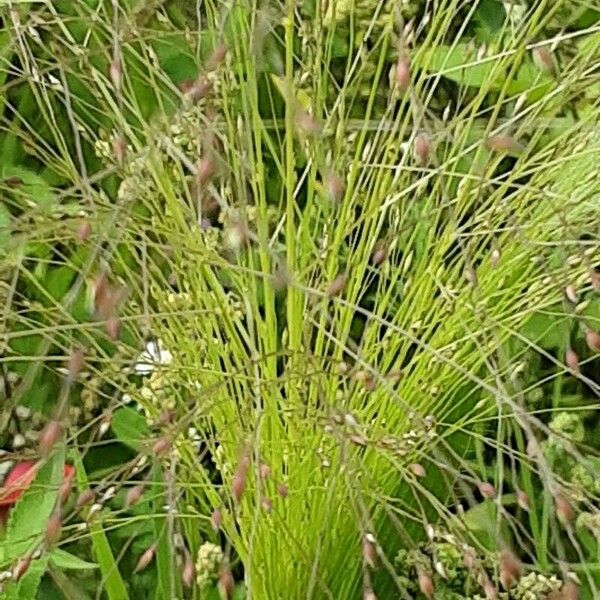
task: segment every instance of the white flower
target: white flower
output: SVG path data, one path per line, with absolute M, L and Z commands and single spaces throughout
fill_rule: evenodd
M 147 343 L 145 351 L 138 357 L 138 361 L 134 368 L 135 372 L 139 374 L 148 374 L 154 371 L 155 367 L 158 365 L 169 365 L 172 361 L 172 354 L 162 346 L 160 340 L 152 340 Z

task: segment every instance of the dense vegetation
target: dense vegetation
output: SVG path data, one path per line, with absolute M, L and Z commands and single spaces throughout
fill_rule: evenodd
M 259 3 L 248 0 L 50 0 L 26 2 L 0 2 L 0 209 L 1 391 L 0 596 L 12 599 L 328 598 L 332 600 L 600 598 L 600 438 L 598 427 L 600 328 L 600 10 L 587 0 L 337 0 L 295 0 Z

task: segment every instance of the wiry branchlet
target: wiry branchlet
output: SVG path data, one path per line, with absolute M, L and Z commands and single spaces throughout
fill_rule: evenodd
M 195 576 L 195 568 L 194 563 L 190 556 L 186 553 L 185 560 L 182 569 L 182 582 L 185 588 L 190 588 L 193 584 Z
M 111 61 L 109 69 L 109 75 L 112 83 L 116 91 L 119 92 L 121 88 L 122 78 L 122 72 L 120 60 L 116 58 Z
M 28 570 L 31 564 L 31 555 L 27 555 L 18 560 L 12 571 L 12 576 L 13 580 L 17 582 L 21 580 Z
M 417 477 L 418 477 L 422 478 L 426 476 L 426 471 L 424 467 L 419 463 L 413 463 L 409 465 L 409 467 L 410 471 Z
M 89 238 L 91 234 L 92 230 L 91 224 L 87 221 L 82 221 L 79 226 L 76 235 L 76 239 L 78 243 L 85 243 Z
M 172 447 L 172 443 L 170 439 L 163 437 L 155 441 L 152 447 L 152 453 L 155 457 L 159 457 L 159 458 L 164 456 L 170 452 Z
M 138 503 L 143 495 L 144 491 L 144 487 L 141 483 L 130 488 L 127 492 L 125 500 L 125 507 L 130 507 Z
M 575 516 L 575 512 L 572 505 L 565 495 L 559 492 L 555 497 L 555 507 L 557 516 L 559 520 L 563 525 L 567 526 L 571 525 L 574 520 Z
M 517 503 L 519 507 L 529 513 L 530 507 L 530 500 L 528 495 L 522 490 L 518 489 L 516 493 Z
M 535 47 L 532 51 L 532 57 L 537 67 L 541 70 L 548 72 L 553 72 L 555 68 L 555 64 L 553 56 L 551 52 L 547 48 L 543 47 Z
M 228 51 L 227 46 L 223 43 L 218 43 L 213 50 L 211 54 L 208 58 L 205 66 L 208 71 L 212 71 L 216 69 L 225 59 Z
M 362 547 L 362 554 L 364 563 L 370 567 L 370 568 L 374 568 L 376 563 L 377 555 L 376 547 L 375 543 L 375 539 L 373 535 L 368 533 L 363 536 Z
M 211 524 L 213 531 L 218 532 L 222 524 L 222 513 L 220 509 L 216 509 L 212 512 L 211 517 Z
M 340 294 L 344 289 L 347 283 L 348 279 L 348 273 L 341 273 L 331 282 L 327 288 L 327 294 L 330 296 L 336 296 Z
M 377 267 L 383 263 L 386 259 L 388 254 L 388 249 L 382 246 L 378 246 L 373 252 L 371 259 L 373 265 Z
M 95 498 L 95 493 L 90 489 L 86 489 L 81 492 L 78 497 L 76 501 L 76 509 L 80 510 L 79 509 L 88 504 L 92 503 Z
M 345 184 L 342 178 L 337 173 L 330 171 L 325 176 L 323 182 L 324 188 L 328 198 L 336 204 L 342 200 L 345 190 Z
M 269 514 L 272 512 L 273 508 L 273 504 L 269 497 L 263 496 L 261 500 L 261 505 L 264 511 Z
M 430 575 L 423 571 L 418 572 L 418 584 L 420 592 L 427 598 L 430 600 L 434 599 L 434 594 L 435 590 L 433 580 Z
M 156 546 L 157 545 L 153 544 L 143 553 L 138 561 L 134 570 L 134 573 L 138 573 L 148 567 L 154 558 L 156 550 Z
M 212 177 L 215 171 L 215 162 L 212 156 L 204 156 L 197 161 L 196 166 L 196 182 L 199 187 L 204 186 Z
M 115 160 L 118 165 L 123 165 L 127 154 L 127 143 L 126 139 L 122 136 L 117 136 L 113 143 L 113 153 Z
M 394 83 L 397 90 L 402 94 L 408 90 L 411 82 L 411 74 L 410 61 L 405 55 L 401 55 L 396 64 L 394 72 Z
M 56 508 L 49 517 L 46 527 L 44 539 L 46 548 L 51 548 L 59 541 L 61 533 L 62 522 L 60 510 Z
M 41 456 L 45 458 L 51 454 L 58 441 L 62 435 L 62 426 L 58 421 L 54 420 L 48 422 L 41 432 L 39 437 L 38 446 L 38 450 Z
M 570 284 L 565 287 L 565 295 L 569 301 L 573 304 L 577 304 L 578 300 L 577 294 L 575 288 L 572 284 Z
M 586 329 L 585 335 L 586 343 L 590 350 L 594 352 L 600 352 L 600 334 L 595 331 L 596 330 L 590 329 Z
M 279 483 L 277 487 L 277 491 L 279 496 L 283 498 L 287 497 L 289 493 L 289 490 L 287 485 L 283 483 Z
M 506 591 L 518 580 L 521 570 L 521 566 L 516 556 L 509 550 L 503 550 L 500 555 L 500 567 L 499 578 L 502 586 Z
M 271 473 L 271 468 L 265 463 L 261 463 L 259 467 L 259 474 L 261 479 L 266 480 L 270 477 Z
M 487 148 L 491 151 L 502 153 L 505 152 L 521 152 L 524 148 L 513 136 L 503 133 L 498 133 L 500 134 L 493 135 L 487 138 L 486 143 Z
M 235 582 L 233 576 L 229 567 L 225 565 L 221 570 L 219 575 L 218 584 L 218 589 L 221 596 L 224 600 L 231 600 L 233 593 Z
M 233 478 L 231 489 L 233 498 L 236 502 L 240 501 L 245 491 L 246 487 L 246 474 L 241 472 L 237 472 Z
M 378 599 L 376 595 L 372 589 L 369 588 L 364 591 L 363 596 L 363 600 L 378 600 Z
M 85 354 L 82 348 L 76 348 L 72 349 L 69 355 L 67 368 L 69 380 L 73 381 L 77 379 L 83 367 Z
M 487 482 L 481 482 L 478 486 L 479 491 L 484 498 L 489 499 L 493 499 L 496 494 L 496 489 L 491 483 Z
M 421 132 L 415 137 L 413 146 L 413 150 L 414 156 L 417 161 L 421 166 L 425 166 L 429 163 L 431 150 L 431 146 L 430 139 L 427 133 Z
M 565 361 L 568 368 L 575 372 L 579 372 L 580 370 L 579 358 L 577 353 L 570 347 L 566 352 L 565 357 Z

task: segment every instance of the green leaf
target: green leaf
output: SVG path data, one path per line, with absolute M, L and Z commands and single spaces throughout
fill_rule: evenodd
M 47 568 L 48 560 L 48 555 L 42 555 L 39 559 L 32 562 L 23 578 L 18 583 L 10 582 L 1 598 L 4 600 L 26 600 L 33 599 L 37 597 L 39 587 L 43 576 Z
M 289 98 L 286 82 L 284 78 L 271 73 L 271 79 L 284 100 L 287 102 Z M 303 90 L 297 90 L 296 94 L 295 101 L 303 110 L 309 110 L 311 106 L 311 100 L 309 94 Z
M 49 557 L 52 566 L 67 570 L 75 570 L 94 569 L 98 568 L 98 564 L 86 561 L 74 555 L 59 548 L 54 548 L 50 554 Z
M 533 315 L 523 327 L 522 333 L 533 342 L 543 348 L 548 349 L 559 348 L 564 346 L 568 339 L 569 333 L 569 320 L 561 315 L 555 315 L 538 312 Z
M 37 206 L 47 211 L 53 208 L 55 203 L 55 196 L 49 184 L 39 175 L 21 166 L 5 165 L 2 170 L 2 178 L 17 177 L 22 180 L 23 183 L 17 186 L 14 191 L 14 195 L 16 199 L 22 201 L 24 197 L 27 202 Z
M 4 204 L 0 204 L 0 255 L 5 252 L 9 243 L 10 239 L 10 235 L 11 217 L 10 213 L 7 208 Z
M 150 430 L 145 419 L 140 413 L 133 409 L 128 407 L 124 407 L 119 409 L 114 413 L 111 425 L 112 430 L 118 440 L 124 444 L 135 450 L 139 450 L 150 435 Z
M 480 41 L 485 42 L 492 41 L 502 30 L 506 17 L 506 11 L 503 4 L 500 0 L 480 0 L 479 4 L 474 14 L 474 20 L 477 24 L 477 36 Z

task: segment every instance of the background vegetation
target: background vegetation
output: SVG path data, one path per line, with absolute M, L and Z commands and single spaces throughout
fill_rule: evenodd
M 599 177 L 600 9 L 585 0 L 438 1 L 310 0 L 281 2 L 149 0 L 1 0 L 0 5 L 0 251 L 3 487 L 0 496 L 4 525 L 0 547 L 2 597 L 24 599 L 375 598 L 596 598 L 600 596 L 598 394 L 600 335 Z

